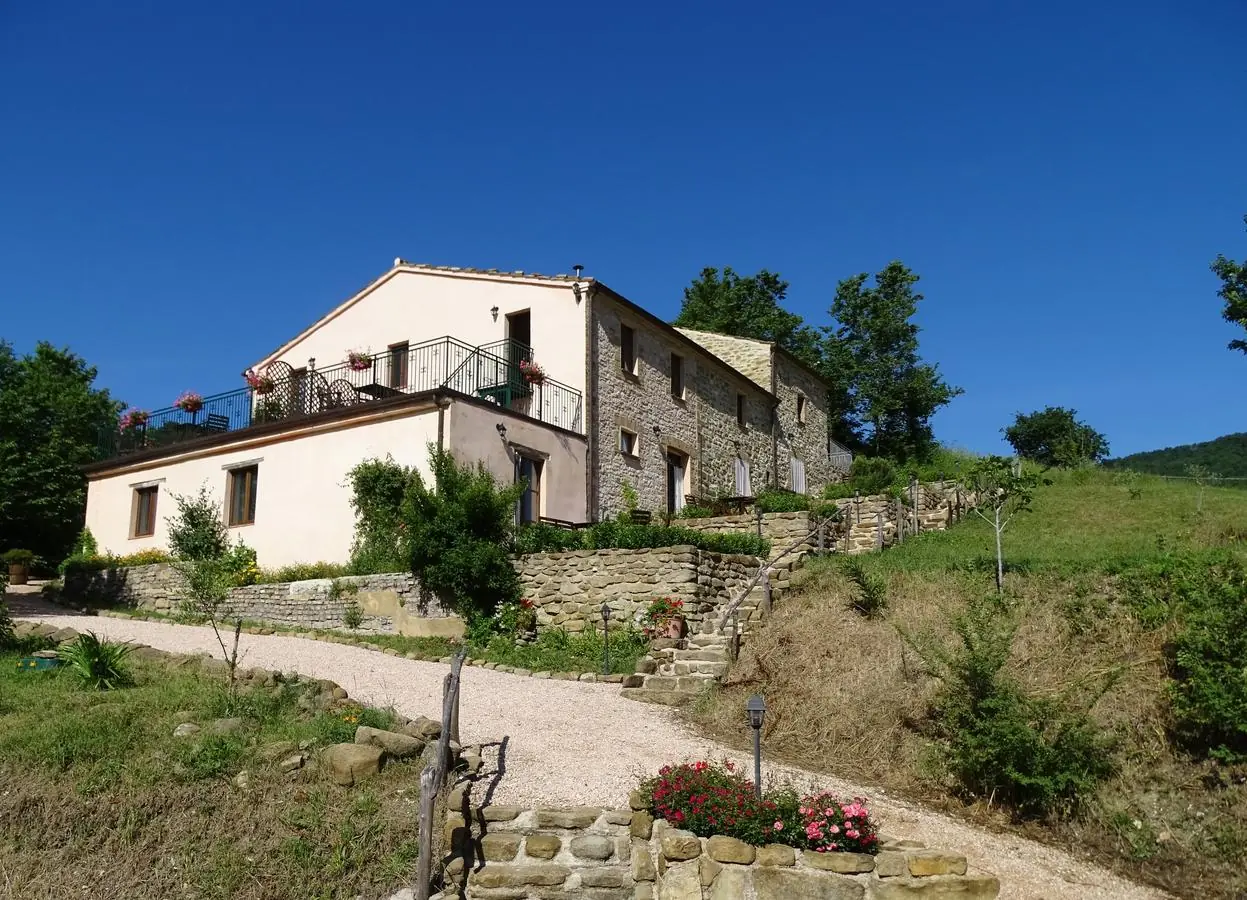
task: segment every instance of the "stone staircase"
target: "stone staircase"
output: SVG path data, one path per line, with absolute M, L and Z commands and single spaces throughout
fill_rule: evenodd
M 733 622 L 723 622 L 721 609 L 707 614 L 695 630 L 682 639 L 656 639 L 645 657 L 638 660 L 635 673 L 624 678 L 622 696 L 639 701 L 667 705 L 678 705 L 696 698 L 725 675 L 733 659 Z M 765 603 L 765 587 L 760 583 L 752 588 L 736 610 L 734 631 L 741 643 L 768 613 Z M 805 550 L 769 566 L 772 607 L 791 589 L 791 576 L 804 565 Z

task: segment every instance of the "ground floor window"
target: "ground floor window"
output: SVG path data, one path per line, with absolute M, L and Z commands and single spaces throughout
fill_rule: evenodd
M 131 536 L 135 538 L 152 536 L 155 532 L 158 486 L 154 485 L 134 489 Z
M 542 460 L 518 454 L 516 461 L 516 483 L 525 483 L 525 490 L 518 502 L 518 521 L 522 524 L 534 523 L 539 521 L 541 514 L 541 483 L 544 465 Z
M 255 520 L 258 476 L 258 466 L 254 465 L 228 470 L 228 511 L 227 520 L 229 527 L 253 524 Z

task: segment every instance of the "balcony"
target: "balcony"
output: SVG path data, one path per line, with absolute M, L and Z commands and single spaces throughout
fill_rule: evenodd
M 511 340 L 475 347 L 447 336 L 402 349 L 398 348 L 325 368 L 295 369 L 281 360 L 270 364 L 251 386 L 152 412 L 141 421 L 124 422 L 99 434 L 97 460 L 101 461 L 277 422 L 293 420 L 325 412 L 359 407 L 375 402 L 444 388 L 489 402 L 541 422 L 582 434 L 582 393 L 550 378 L 532 384 L 521 372 L 520 362 L 532 360 L 531 347 Z

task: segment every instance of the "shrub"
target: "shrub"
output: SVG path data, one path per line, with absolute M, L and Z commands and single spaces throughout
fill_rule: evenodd
M 355 532 L 351 552 L 351 570 L 357 574 L 377 574 L 407 570 L 410 563 L 409 550 L 405 545 L 402 518 L 403 500 L 413 477 L 411 468 L 399 464 L 388 456 L 384 459 L 369 459 L 358 464 L 347 474 L 352 492 L 351 504 L 356 514 Z
M 32 551 L 24 549 L 11 549 L 0 555 L 0 561 L 7 565 L 22 566 L 31 566 L 35 560 L 35 555 Z
M 334 579 L 351 574 L 349 567 L 341 564 L 325 562 L 314 562 L 312 563 L 294 563 L 274 569 L 261 569 L 258 574 L 255 583 L 268 584 L 321 579 Z
M 403 506 L 403 518 L 410 550 L 410 569 L 425 591 L 430 592 L 466 619 L 490 619 L 501 604 L 520 600 L 520 581 L 508 555 L 513 541 L 515 506 L 524 489 L 523 484 L 500 487 L 483 465 L 459 464 L 450 453 L 429 445 L 434 484 L 428 486 L 418 471 L 413 472 Z
M 344 626 L 351 630 L 357 630 L 363 623 L 363 612 L 358 602 L 351 600 L 346 605 L 343 614 L 342 620 Z
M 16 646 L 17 641 L 13 622 L 6 602 L 4 598 L 4 590 L 7 586 L 7 573 L 2 573 L 0 577 L 0 652 L 11 650 Z
M 260 572 L 257 563 L 256 551 L 243 543 L 240 539 L 227 553 L 224 559 L 224 564 L 227 570 L 233 575 L 235 584 L 241 586 L 255 584 L 259 578 Z
M 811 502 L 809 496 L 790 491 L 776 490 L 768 490 L 759 493 L 755 499 L 755 506 L 764 513 L 794 512 L 810 510 Z
M 704 551 L 766 557 L 770 551 L 770 542 L 751 533 L 736 533 L 714 534 L 677 526 L 633 524 L 614 520 L 608 520 L 576 531 L 545 525 L 528 525 L 517 530 L 514 545 L 516 553 L 559 552 L 576 549 L 647 549 L 689 544 Z
M 584 537 L 579 531 L 562 528 L 546 524 L 531 524 L 519 527 L 516 532 L 513 548 L 515 553 L 522 555 L 539 552 L 559 552 L 584 548 Z
M 61 575 L 89 574 L 106 570 L 171 562 L 171 557 L 166 551 L 158 549 L 149 549 L 122 556 L 104 555 L 70 557 L 64 560 L 58 568 Z
M 786 785 L 765 791 L 760 799 L 756 796 L 753 783 L 737 772 L 731 761 L 718 766 L 703 761 L 663 767 L 657 777 L 643 781 L 640 790 L 649 799 L 651 814 L 702 837 L 726 835 L 756 846 L 777 842 L 804 849 L 874 853 L 877 844 L 876 829 L 863 800 L 844 801 L 827 791 L 803 798 Z
M 1109 741 L 1095 729 L 1086 713 L 1058 701 L 1031 697 L 1001 671 L 1011 652 L 1016 623 L 1007 618 L 997 600 L 993 599 L 972 602 L 967 612 L 951 621 L 958 642 L 951 648 L 930 644 L 923 646 L 910 642 L 943 682 L 932 713 L 943 744 L 943 760 L 965 794 L 974 798 L 992 798 L 1012 806 L 1020 816 L 1067 813 L 1112 772 Z
M 1247 762 L 1247 577 L 1240 563 L 1232 562 L 1221 568 L 1205 569 L 1198 579 L 1198 595 L 1189 590 L 1182 626 L 1169 649 L 1171 680 L 1168 690 L 1176 733 L 1183 744 L 1193 751 L 1229 763 Z
M 842 566 L 842 571 L 855 588 L 857 595 L 852 604 L 853 609 L 869 619 L 881 618 L 886 610 L 888 603 L 887 591 L 888 587 L 887 581 L 882 575 L 868 570 L 862 560 L 856 557 L 849 557 Z
M 65 661 L 65 671 L 85 688 L 96 690 L 111 690 L 131 682 L 125 663 L 125 659 L 134 649 L 133 645 L 102 641 L 91 631 L 79 636 L 75 641 L 58 651 L 59 657 Z
M 679 518 L 688 519 L 707 518 L 715 516 L 714 510 L 709 507 L 696 504 L 685 504 L 680 511 Z
M 850 469 L 850 482 L 855 490 L 864 495 L 880 494 L 888 491 L 896 481 L 899 473 L 893 463 L 889 459 L 859 456 L 854 460 Z
M 176 514 L 167 520 L 169 548 L 173 556 L 191 562 L 220 559 L 228 553 L 230 548 L 228 532 L 222 518 L 221 509 L 206 486 L 202 486 L 196 495 L 172 495 L 177 507 Z

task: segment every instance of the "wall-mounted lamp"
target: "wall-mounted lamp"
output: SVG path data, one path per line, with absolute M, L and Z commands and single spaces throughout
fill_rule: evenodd
M 507 429 L 505 424 L 500 423 L 496 424 L 496 428 L 502 440 L 506 442 Z
M 581 303 L 582 297 L 582 291 L 581 287 L 579 283 L 574 283 L 572 286 L 574 296 L 577 304 Z
M 490 310 L 493 321 L 497 321 L 499 313 L 499 307 L 495 305 Z
M 661 434 L 661 428 L 657 423 L 653 427 L 653 431 L 656 436 Z

